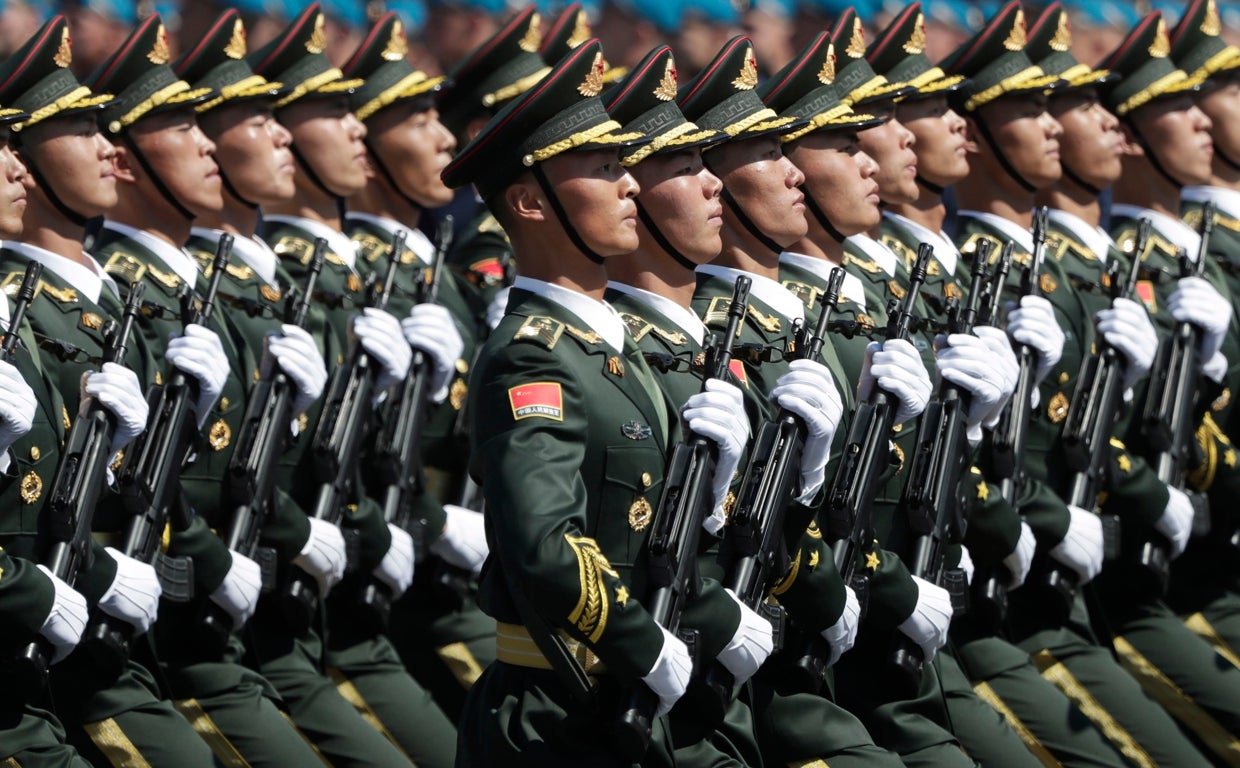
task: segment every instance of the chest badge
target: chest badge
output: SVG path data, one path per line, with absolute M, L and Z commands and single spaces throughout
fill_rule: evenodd
M 628 512 L 628 520 L 631 528 L 635 531 L 642 531 L 648 526 L 652 518 L 653 509 L 647 500 L 643 497 L 639 497 L 632 504 Z
M 208 443 L 212 449 L 217 452 L 222 450 L 230 444 L 231 440 L 231 429 L 227 423 L 221 418 L 211 426 L 208 435 Z
M 621 426 L 622 434 L 627 438 L 633 440 L 643 440 L 652 437 L 652 428 L 645 426 L 634 420 L 624 422 Z
M 29 471 L 22 479 L 20 485 L 20 496 L 23 502 L 28 505 L 32 504 L 40 498 L 43 488 L 43 482 L 40 476 L 33 471 Z

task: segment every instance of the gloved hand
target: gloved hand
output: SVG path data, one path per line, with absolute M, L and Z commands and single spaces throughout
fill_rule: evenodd
M 1044 297 L 1029 295 L 1021 298 L 1020 305 L 1008 314 L 1007 332 L 1015 342 L 1025 344 L 1038 353 L 1035 374 L 1035 385 L 1040 385 L 1061 358 L 1066 336 L 1056 320 L 1051 302 Z
M 1168 485 L 1169 499 L 1164 512 L 1156 522 L 1154 526 L 1157 531 L 1165 536 L 1171 544 L 1171 555 L 1173 559 L 1181 555 L 1186 548 L 1191 537 L 1194 512 L 1192 502 L 1184 492 Z
M 712 481 L 713 513 L 702 523 L 712 534 L 717 533 L 725 522 L 724 504 L 733 478 L 749 435 L 749 424 L 745 416 L 742 394 L 733 384 L 717 379 L 708 379 L 705 383 L 705 391 L 691 395 L 680 411 L 686 430 L 715 443 L 719 450 Z
M 412 537 L 405 531 L 389 522 L 388 527 L 391 537 L 391 543 L 387 552 L 381 562 L 373 571 L 373 575 L 392 589 L 393 598 L 399 597 L 409 588 L 413 579 L 415 564 Z
M 882 342 L 872 341 L 867 345 L 857 391 L 858 402 L 868 400 L 876 381 L 880 389 L 894 396 L 899 402 L 894 424 L 899 425 L 921 414 L 929 401 L 932 387 L 926 367 L 915 347 L 905 339 L 893 339 Z
M 823 630 L 820 634 L 829 645 L 830 652 L 827 667 L 834 665 L 842 655 L 852 648 L 855 643 L 859 626 L 860 614 L 860 604 L 853 589 L 846 586 L 846 601 L 842 615 L 834 625 Z
M 740 623 L 732 639 L 718 655 L 718 659 L 733 675 L 737 684 L 743 683 L 749 679 L 769 656 L 773 649 L 773 631 L 770 622 L 742 603 L 731 589 L 724 589 L 740 609 Z
M 1022 521 L 1019 539 L 1014 550 L 1004 558 L 1003 562 L 1010 572 L 1011 577 L 1008 583 L 1009 589 L 1014 589 L 1022 585 L 1027 578 L 1036 549 L 1036 540 L 1031 528 L 1028 524 Z
M 431 358 L 433 369 L 431 398 L 437 404 L 448 397 L 450 383 L 456 371 L 456 365 L 464 350 L 464 343 L 450 313 L 445 307 L 435 304 L 419 304 L 413 306 L 408 317 L 401 321 L 401 327 L 405 338 L 411 346 L 422 351 Z
M 505 286 L 496 293 L 486 310 L 486 321 L 489 329 L 494 330 L 503 318 L 506 312 L 511 287 Z
M 16 367 L 5 361 L 0 361 L 0 453 L 5 452 L 18 439 L 26 434 L 31 430 L 37 405 L 36 396 L 31 388 L 25 381 Z
M 38 632 L 55 648 L 51 664 L 57 663 L 70 653 L 80 640 L 89 618 L 89 612 L 85 598 L 65 582 L 56 576 L 44 565 L 40 564 L 36 567 L 51 580 L 54 588 L 53 600 L 50 612 Z
M 343 535 L 338 527 L 328 521 L 316 518 L 309 518 L 310 533 L 306 543 L 298 556 L 291 561 L 316 579 L 320 596 L 324 596 L 343 578 L 347 564 L 347 557 Z
M 993 366 L 1001 381 L 1001 400 L 982 421 L 983 427 L 992 428 L 998 423 L 1002 413 L 1015 389 L 1019 375 L 1019 365 L 1011 345 L 1011 341 L 1006 332 L 992 326 L 982 326 L 974 329 L 974 335 L 982 339 L 993 355 Z
M 969 394 L 969 405 L 966 412 L 966 420 L 970 428 L 981 425 L 995 412 L 1001 410 L 1010 392 L 1005 393 L 1006 377 L 995 350 L 981 337 L 968 334 L 953 334 L 935 340 L 939 349 L 936 360 L 937 369 L 942 378 L 960 387 Z M 1010 346 L 1007 355 L 1011 357 Z
M 1215 287 L 1203 278 L 1190 276 L 1179 279 L 1176 289 L 1167 300 L 1167 309 L 1177 321 L 1190 323 L 1201 329 L 1200 357 L 1203 362 L 1210 360 L 1221 347 L 1232 315 L 1231 306 Z
M 234 630 L 240 629 L 253 615 L 256 609 L 262 586 L 261 568 L 255 561 L 231 549 L 232 563 L 222 582 L 210 596 L 210 599 L 231 617 Z
M 822 486 L 831 443 L 843 413 L 842 402 L 834 381 L 828 369 L 816 361 L 801 359 L 791 362 L 789 371 L 779 378 L 769 395 L 771 401 L 800 417 L 807 425 L 807 436 L 802 456 L 798 501 L 804 503 L 811 499 Z
M 961 544 L 960 551 L 960 556 L 958 566 L 964 573 L 968 584 L 972 585 L 975 572 L 975 565 L 971 558 L 971 555 L 967 547 Z
M 953 612 L 949 593 L 944 589 L 916 576 L 912 576 L 918 590 L 918 599 L 912 614 L 897 628 L 921 648 L 925 662 L 930 662 L 941 647 L 946 643 L 948 631 Z
M 294 414 L 301 414 L 322 395 L 328 376 L 323 357 L 310 334 L 299 326 L 292 324 L 282 324 L 282 335 L 269 335 L 267 341 L 267 351 L 297 390 L 293 405 Z
M 195 405 L 199 428 L 204 424 L 222 391 L 231 368 L 218 336 L 214 331 L 202 325 L 192 324 L 185 327 L 182 335 L 171 338 L 164 355 L 169 363 L 197 381 L 199 392 Z
M 1120 297 L 1113 300 L 1112 308 L 1096 312 L 1097 330 L 1107 342 L 1128 360 L 1124 370 L 1124 385 L 1126 390 L 1131 388 L 1148 373 L 1153 363 L 1158 347 L 1158 337 L 1144 307 L 1133 300 Z
M 378 374 L 375 386 L 377 392 L 382 392 L 404 379 L 408 372 L 412 356 L 411 349 L 402 332 L 399 321 L 395 317 L 380 309 L 367 306 L 360 315 L 354 315 L 352 329 L 362 346 L 377 364 Z
M 660 627 L 664 637 L 664 642 L 658 657 L 649 673 L 642 677 L 642 681 L 658 696 L 660 703 L 655 717 L 661 717 L 671 710 L 677 700 L 685 693 L 692 671 L 692 659 L 684 643 L 664 628 Z
M 120 450 L 145 430 L 149 413 L 147 402 L 134 372 L 119 364 L 107 362 L 97 371 L 87 371 L 82 375 L 80 413 L 85 413 L 89 406 L 89 398 L 97 398 L 100 404 L 114 416 L 116 423 L 111 448 L 114 452 Z
M 1099 516 L 1088 510 L 1069 505 L 1071 516 L 1068 530 L 1063 540 L 1050 551 L 1050 555 L 1058 561 L 1076 572 L 1082 584 L 1089 582 L 1101 572 L 1104 560 L 1104 542 L 1102 524 Z
M 1229 369 L 1229 362 L 1223 353 L 1219 351 L 1210 358 L 1201 363 L 1201 372 L 1212 381 L 1221 384 Z
M 116 561 L 117 567 L 115 578 L 98 602 L 99 608 L 108 615 L 131 624 L 139 634 L 146 632 L 156 619 L 162 589 L 155 571 L 152 566 L 129 557 L 114 548 L 107 547 L 106 551 Z
M 444 507 L 448 517 L 443 533 L 430 547 L 431 551 L 452 565 L 469 570 L 476 575 L 480 573 L 483 565 L 489 553 L 489 547 L 486 540 L 483 514 L 466 508 L 446 503 Z

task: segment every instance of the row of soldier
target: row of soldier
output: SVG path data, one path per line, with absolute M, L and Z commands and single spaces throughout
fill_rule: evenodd
M 1172 34 L 1151 14 L 1097 70 L 1074 61 L 1065 10 L 1052 5 L 1029 30 L 1015 2 L 938 67 L 927 61 L 920 6 L 909 5 L 868 48 L 854 11 L 764 81 L 747 38 L 732 39 L 694 80 L 679 84 L 670 49 L 656 49 L 628 74 L 609 69 L 573 6 L 542 36 L 536 13 L 523 11 L 441 82 L 408 66 L 400 21 L 385 15 L 340 71 L 326 60 L 322 12 L 311 5 L 273 42 L 249 54 L 238 16 L 226 12 L 192 51 L 171 63 L 158 17 L 150 17 L 83 86 L 72 75 L 65 22 L 53 19 L 0 71 L 0 104 L 9 109 L 3 284 L 20 311 L 2 403 L 12 524 L 2 578 L 18 691 L 4 750 L 17 764 L 387 764 L 1200 765 L 1234 762 L 1240 715 L 1230 496 L 1229 379 L 1238 341 L 1231 322 L 1228 122 L 1240 52 L 1223 43 L 1213 2 L 1192 2 Z M 417 231 L 422 214 L 467 184 L 480 196 L 479 214 L 451 250 Z M 96 457 L 85 538 L 63 514 L 83 498 L 58 491 Z M 1170 390 L 1182 417 L 1160 430 L 1145 406 Z M 944 234 L 949 186 L 960 205 L 957 238 Z M 105 450 L 80 452 L 85 424 L 99 425 Z M 125 355 L 112 350 L 128 316 L 135 327 Z M 21 292 L 30 263 L 42 265 L 36 291 Z M 1107 187 L 1114 240 L 1099 226 Z M 63 551 L 83 567 L 66 583 Z M 414 435 L 414 459 L 391 447 Z

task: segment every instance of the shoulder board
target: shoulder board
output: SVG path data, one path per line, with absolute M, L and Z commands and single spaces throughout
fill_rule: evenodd
M 375 235 L 367 234 L 359 234 L 352 237 L 351 240 L 358 245 L 358 255 L 368 262 L 372 263 L 387 253 L 387 247 L 383 241 Z
M 679 346 L 687 343 L 688 339 L 686 335 L 678 331 L 668 331 L 651 324 L 650 327 L 655 334 L 671 344 Z
M 509 239 L 505 231 L 493 215 L 488 213 L 480 222 L 477 229 L 481 233 L 494 233 L 499 235 L 507 242 Z
M 988 241 L 993 244 L 992 257 L 997 260 L 998 255 L 1002 247 L 1002 243 L 994 236 L 984 233 L 972 233 L 959 248 L 961 254 L 968 255 L 975 254 L 983 241 Z
M 1141 256 L 1142 261 L 1146 261 L 1151 254 L 1157 252 L 1169 259 L 1177 259 L 1180 248 L 1156 232 L 1151 232 L 1145 251 Z M 1123 229 L 1115 239 L 1124 254 L 1129 255 L 1135 246 L 1136 227 Z
M 523 323 L 513 337 L 513 341 L 522 341 L 542 345 L 548 350 L 553 349 L 566 327 L 564 323 L 546 316 L 530 316 Z
M 818 296 L 823 292 L 819 289 L 804 283 L 792 280 L 787 280 L 782 282 L 783 287 L 803 302 L 807 307 L 811 307 L 816 304 Z
M 35 289 L 35 297 L 43 294 L 60 303 L 75 303 L 79 297 L 75 289 L 69 288 L 59 288 L 41 279 Z M 11 299 L 15 300 L 24 279 L 24 271 L 6 274 L 0 282 L 0 289 Z
M 580 329 L 568 324 L 563 325 L 564 330 L 581 341 L 588 344 L 598 344 L 602 342 L 602 337 L 594 331 Z
M 1089 247 L 1077 242 L 1063 233 L 1055 232 L 1048 232 L 1046 238 L 1046 253 L 1054 257 L 1058 261 L 1062 261 L 1067 255 L 1073 255 L 1083 260 L 1089 261 L 1098 259 L 1096 255 Z
M 911 269 L 916 261 L 917 255 L 916 251 L 899 239 L 890 235 L 880 235 L 880 242 L 886 246 L 902 260 L 906 269 Z
M 123 252 L 114 252 L 103 266 L 106 272 L 125 285 L 136 282 L 140 282 L 146 274 L 147 267 L 142 261 L 131 255 Z
M 853 264 L 864 271 L 873 274 L 878 273 L 882 271 L 882 267 L 867 257 L 865 258 L 859 257 L 845 250 L 842 260 L 843 265 Z
M 620 315 L 634 341 L 639 341 L 648 333 L 653 329 L 653 325 L 639 317 L 630 313 L 621 312 Z
M 728 312 L 731 304 L 731 297 L 717 297 L 712 299 L 703 318 L 704 324 L 708 326 L 720 326 L 727 327 Z
M 213 269 L 214 253 L 196 249 L 190 249 L 190 253 L 198 263 L 205 277 L 210 279 Z M 255 273 L 251 267 L 244 263 L 230 262 L 226 267 L 226 273 L 239 281 L 247 281 L 253 278 Z
M 296 259 L 303 265 L 309 264 L 313 254 L 313 243 L 297 236 L 284 236 L 271 248 L 278 256 Z M 337 265 L 341 265 L 345 263 L 342 258 L 328 247 L 325 256 L 325 261 Z
M 1240 219 L 1227 216 L 1221 213 L 1216 210 L 1214 221 L 1215 225 L 1220 226 L 1235 232 L 1240 232 Z M 1182 221 L 1195 230 L 1199 232 L 1202 220 L 1202 208 L 1195 208 L 1188 211 L 1182 216 Z

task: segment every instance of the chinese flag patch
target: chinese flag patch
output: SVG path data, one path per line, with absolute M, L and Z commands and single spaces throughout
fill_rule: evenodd
M 738 381 L 747 388 L 748 384 L 747 379 L 747 375 L 743 364 L 741 361 L 733 359 L 729 361 L 729 370 Z
M 1148 312 L 1153 313 L 1157 312 L 1157 302 L 1153 284 L 1150 280 L 1141 280 L 1137 282 L 1136 289 L 1138 296 L 1146 307 Z
M 490 258 L 474 263 L 469 266 L 470 271 L 483 275 L 489 278 L 500 279 L 504 278 L 504 271 L 502 266 L 497 258 Z
M 562 422 L 562 394 L 560 382 L 538 382 L 509 388 L 508 393 L 514 419 L 519 420 L 532 417 L 540 417 Z

